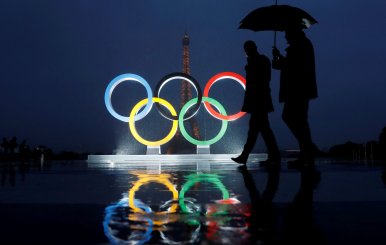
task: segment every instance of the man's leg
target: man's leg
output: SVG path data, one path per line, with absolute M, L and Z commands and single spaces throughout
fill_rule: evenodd
M 247 140 L 244 146 L 243 153 L 248 154 L 251 152 L 255 144 L 258 137 L 260 125 L 259 124 L 259 116 L 255 113 L 251 113 L 251 115 L 249 123 L 249 128 L 248 133 Z
M 304 100 L 306 101 L 286 102 L 284 105 L 283 114 L 282 116 L 283 120 L 287 125 L 296 138 L 298 142 L 300 150 L 301 158 L 308 160 L 313 160 L 313 156 L 312 152 L 313 150 L 313 146 L 310 129 L 308 121 L 308 100 Z
M 256 114 L 255 113 L 251 113 L 250 115 L 249 126 L 248 134 L 246 143 L 245 144 L 242 153 L 236 158 L 230 158 L 234 161 L 241 164 L 246 164 L 248 157 L 254 146 L 256 142 L 258 135 L 259 131 L 258 118 Z
M 270 126 L 268 115 L 267 113 L 263 113 L 259 118 L 258 124 L 260 125 L 260 131 L 267 148 L 268 154 L 268 158 L 267 162 L 274 163 L 280 163 L 280 154 L 276 139 Z

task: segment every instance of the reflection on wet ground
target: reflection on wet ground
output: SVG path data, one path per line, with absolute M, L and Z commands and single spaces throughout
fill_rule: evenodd
M 15 162 L 1 162 L 0 211 L 1 218 L 0 227 L 1 231 L 0 244 L 364 244 L 385 244 L 386 197 L 385 172 L 381 165 L 358 162 L 343 162 L 320 160 L 314 168 L 288 169 L 283 161 L 281 167 L 261 168 L 256 164 L 249 164 L 244 167 L 228 163 L 213 163 L 207 162 L 176 164 L 160 163 L 149 164 L 89 163 L 80 161 L 41 163 L 33 165 Z

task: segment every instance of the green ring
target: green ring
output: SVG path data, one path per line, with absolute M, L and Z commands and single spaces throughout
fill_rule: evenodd
M 190 107 L 197 103 L 198 98 L 193 98 L 185 104 L 182 108 L 180 112 L 178 122 L 179 120 L 179 125 L 181 134 L 183 135 L 186 140 L 193 144 L 198 145 L 210 145 L 215 143 L 221 139 L 224 135 L 227 129 L 228 123 L 228 121 L 224 120 L 222 120 L 222 126 L 219 133 L 213 138 L 209 140 L 203 140 L 203 141 L 195 139 L 188 134 L 184 126 L 184 116 Z M 202 97 L 202 102 L 208 102 L 212 104 L 219 110 L 221 114 L 227 116 L 226 112 L 224 108 L 219 102 L 212 98 L 206 97 Z
M 188 176 L 188 178 L 187 182 L 183 185 L 179 194 L 179 203 L 181 210 L 185 213 L 190 213 L 187 208 L 184 201 L 184 196 L 187 191 L 195 184 L 199 182 L 204 181 L 214 184 L 222 193 L 223 199 L 228 199 L 230 195 L 228 191 L 217 175 L 213 174 L 203 174 L 195 175 L 197 174 L 192 174 Z

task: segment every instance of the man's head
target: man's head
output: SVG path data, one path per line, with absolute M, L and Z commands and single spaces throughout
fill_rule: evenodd
M 257 47 L 254 41 L 250 40 L 249 40 L 244 43 L 244 47 L 245 53 L 246 53 L 248 57 L 250 57 L 254 55 L 258 54 L 257 49 Z
M 285 31 L 285 37 L 288 43 L 291 44 L 295 42 L 300 39 L 305 37 L 305 34 L 301 28 L 292 28 L 294 29 L 289 29 Z

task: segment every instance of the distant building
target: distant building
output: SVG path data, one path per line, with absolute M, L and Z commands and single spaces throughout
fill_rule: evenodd
M 176 134 L 172 140 L 167 144 L 166 154 L 177 154 L 196 153 L 196 146 L 187 141 L 181 134 L 180 130 L 178 129 Z M 190 67 L 190 53 L 189 51 L 190 39 L 186 32 L 182 40 L 183 50 L 183 65 L 182 72 L 186 74 L 190 75 L 191 72 Z M 192 99 L 192 85 L 188 82 L 183 80 L 181 81 L 180 100 L 180 109 L 190 100 Z M 186 121 L 190 124 L 193 137 L 197 139 L 201 139 L 200 133 L 199 129 L 198 124 L 194 117 Z

